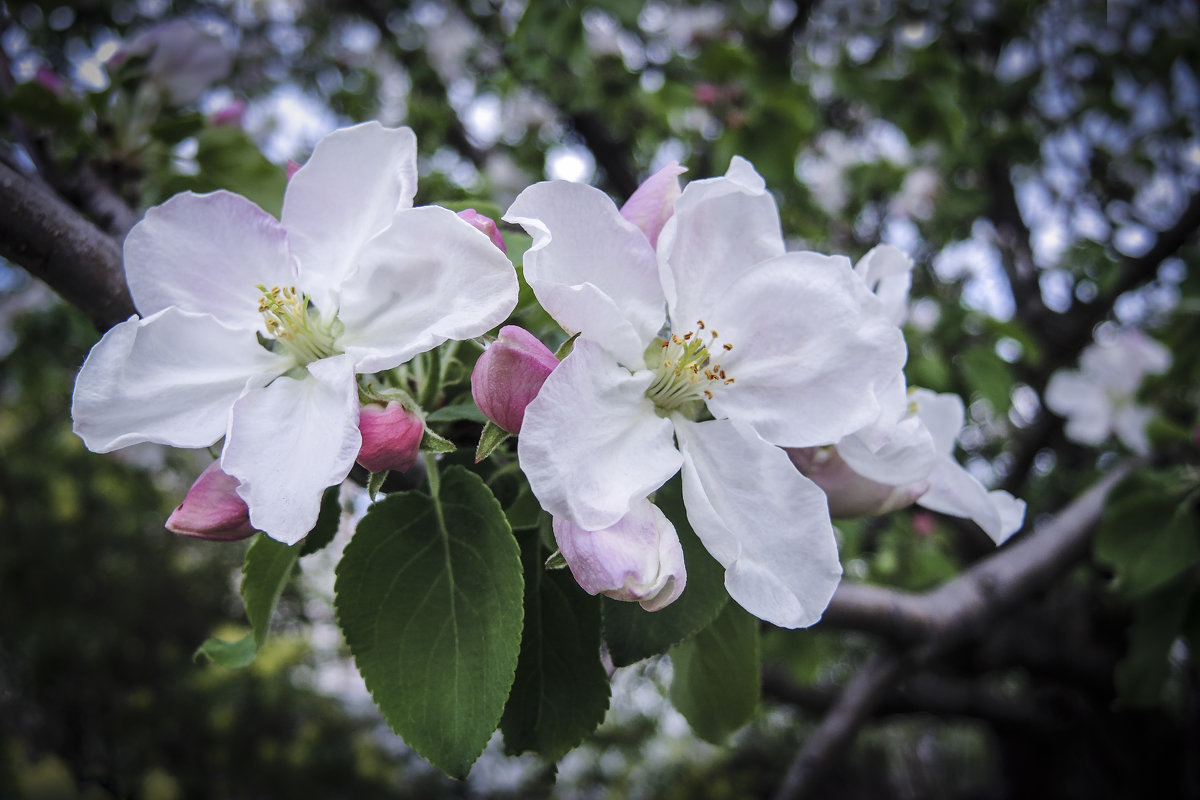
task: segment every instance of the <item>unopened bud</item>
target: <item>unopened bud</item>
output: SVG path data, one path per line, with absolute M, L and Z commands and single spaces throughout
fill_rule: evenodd
M 406 408 L 399 402 L 393 400 L 384 405 L 373 403 L 361 405 L 358 426 L 363 441 L 356 461 L 369 471 L 375 473 L 391 470 L 406 471 L 417 460 L 424 431 L 424 420 L 419 414 Z
M 553 531 L 560 551 L 578 584 L 591 595 L 601 594 L 617 600 L 638 602 L 648 611 L 658 611 L 678 598 L 686 585 L 686 573 L 682 548 L 674 527 L 661 511 L 647 499 L 637 503 L 616 525 L 597 531 L 586 531 L 563 519 L 553 519 Z
M 803 448 L 785 448 L 787 454 L 799 471 L 815 483 L 826 493 L 831 517 L 843 519 L 880 515 L 906 507 L 917 501 L 929 489 L 929 481 L 923 481 L 897 486 L 880 483 L 859 475 L 841 457 L 833 447 L 807 447 Z
M 236 540 L 245 538 L 256 532 L 250 523 L 248 506 L 236 492 L 240 481 L 221 470 L 219 461 L 214 461 L 202 472 L 188 492 L 182 504 L 175 509 L 164 524 L 166 528 L 176 534 L 211 540 Z
M 546 379 L 559 363 L 554 354 L 532 334 L 518 326 L 506 326 L 499 331 L 498 338 L 480 356 L 471 375 L 472 395 L 477 405 L 487 418 L 509 433 L 518 433 L 521 427 L 526 407 L 535 398 Z
M 458 216 L 488 236 L 491 240 L 501 251 L 506 253 L 506 246 L 497 226 L 494 220 L 484 215 L 480 214 L 474 209 L 467 209 L 458 212 Z

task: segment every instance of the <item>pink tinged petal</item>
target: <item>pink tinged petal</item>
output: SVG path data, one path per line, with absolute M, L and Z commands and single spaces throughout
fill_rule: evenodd
M 165 527 L 172 532 L 180 535 L 213 540 L 235 540 L 248 537 L 255 532 L 249 521 L 249 511 L 247 505 L 237 493 L 238 481 L 221 470 L 219 461 L 214 461 L 204 470 L 188 492 L 183 502 L 167 519 Z
M 696 423 L 678 419 L 675 426 L 683 457 L 683 489 L 688 518 L 707 550 L 726 568 L 725 585 L 731 597 L 750 613 L 773 624 L 789 628 L 810 626 L 820 618 L 839 582 L 841 573 L 836 541 L 823 492 L 795 469 L 785 453 L 757 436 L 751 428 L 730 419 Z
M 397 401 L 389 401 L 386 406 L 375 404 L 365 404 L 360 408 L 358 424 L 362 442 L 356 461 L 373 474 L 389 470 L 406 471 L 417 459 L 425 428 L 424 421 L 420 414 L 410 411 Z
M 735 157 L 724 177 L 689 182 L 675 205 L 675 213 L 663 228 L 658 244 L 661 278 L 673 321 L 689 326 L 699 319 L 705 319 L 706 305 L 755 264 L 783 254 L 785 249 L 776 204 L 761 178 L 747 160 Z
M 516 305 L 518 287 L 515 270 L 507 257 L 494 246 L 486 236 L 445 208 L 430 206 L 397 211 L 390 226 L 360 253 L 360 269 L 342 286 L 338 316 L 346 328 L 338 343 L 354 359 L 358 373 L 369 373 L 392 368 L 449 340 L 461 340 L 481 335 L 504 321 Z
M 657 611 L 673 602 L 683 591 L 686 581 L 683 551 L 674 527 L 658 508 L 646 499 L 633 504 L 629 513 L 613 526 L 595 531 L 587 531 L 562 518 L 554 518 L 553 529 L 557 544 L 577 583 L 591 595 L 602 594 L 616 600 L 637 602 L 648 611 Z
M 369 240 L 390 225 L 398 209 L 411 207 L 417 184 L 416 137 L 409 128 L 386 128 L 375 121 L 328 133 L 316 146 L 310 159 L 287 183 L 281 218 L 288 231 L 293 252 L 299 260 L 304 289 L 323 299 L 356 270 L 360 251 Z
M 255 286 L 287 286 L 296 284 L 296 276 L 288 248 L 288 237 L 280 223 L 245 197 L 224 191 L 207 194 L 182 193 L 147 211 L 145 216 L 130 232 L 123 247 L 126 276 L 135 305 L 144 317 L 173 305 L 185 311 L 210 314 L 230 327 L 266 332 L 263 316 L 257 306 L 262 293 Z
M 834 518 L 851 518 L 880 515 L 911 505 L 928 489 L 928 481 L 920 480 L 910 484 L 896 485 L 874 481 L 854 471 L 840 455 L 839 450 L 831 447 L 790 448 L 785 451 L 797 469 L 820 487 L 827 497 L 830 515 Z
M 671 421 L 658 416 L 644 393 L 655 376 L 647 370 L 632 374 L 614 361 L 612 355 L 590 340 L 578 339 L 571 354 L 553 371 L 526 410 L 518 445 L 521 466 L 536 497 L 547 511 L 586 530 L 599 530 L 616 524 L 637 501 L 648 496 L 678 471 L 681 461 L 673 441 Z
M 476 404 L 487 418 L 511 434 L 520 431 L 526 407 L 535 398 L 548 376 L 560 363 L 547 347 L 531 333 L 517 326 L 506 326 L 500 329 L 498 337 L 479 357 L 471 375 L 472 396 Z
M 223 470 L 240 480 L 239 493 L 249 506 L 251 523 L 270 537 L 289 545 L 301 540 L 315 526 L 324 489 L 343 481 L 349 472 L 362 445 L 358 427 L 359 404 L 352 360 L 346 355 L 310 363 L 303 378 L 280 377 L 265 388 L 248 390 L 234 405 L 231 422 L 221 461 Z
M 881 301 L 889 318 L 897 325 L 903 324 L 908 315 L 908 301 L 912 278 L 913 261 L 910 257 L 892 245 L 880 245 L 867 252 L 854 267 L 855 272 L 861 277 L 866 285 Z
M 645 234 L 652 247 L 656 247 L 661 230 L 673 213 L 675 200 L 680 196 L 681 192 L 678 176 L 685 173 L 687 169 L 672 161 L 656 172 L 640 185 L 620 209 L 621 216 L 635 225 Z
M 105 452 L 140 442 L 155 442 L 178 447 L 207 447 L 224 435 L 231 406 L 247 387 L 261 387 L 290 367 L 292 362 L 259 346 L 252 332 L 227 328 L 212 317 L 168 308 L 146 319 L 133 318 L 110 329 L 90 353 L 76 380 L 72 408 L 75 431 L 94 452 Z
M 865 290 L 845 259 L 808 253 L 789 253 L 745 271 L 703 317 L 709 329 L 719 331 L 718 343 L 733 345 L 730 351 L 719 353 L 719 362 L 734 383 L 718 387 L 708 405 L 714 416 L 734 418 L 752 425 L 760 435 L 776 445 L 792 447 L 831 444 L 871 423 L 880 413 L 876 390 L 888 385 L 902 369 L 907 354 L 902 333 L 873 303 L 864 305 L 860 293 Z
M 506 253 L 506 245 L 495 221 L 488 217 L 479 213 L 474 209 L 469 208 L 458 212 L 458 216 L 489 237 L 492 242 L 502 252 Z
M 524 257 L 524 275 L 544 308 L 570 333 L 579 332 L 606 348 L 630 369 L 640 367 L 644 350 L 661 328 L 666 317 L 663 295 L 658 278 L 655 255 L 644 233 L 620 215 L 610 198 L 590 186 L 560 181 L 538 183 L 522 191 L 504 216 L 505 221 L 522 225 L 534 240 Z

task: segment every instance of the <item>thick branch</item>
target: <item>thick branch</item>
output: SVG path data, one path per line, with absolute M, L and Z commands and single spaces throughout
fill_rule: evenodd
M 822 620 L 824 626 L 869 632 L 902 642 L 920 642 L 942 650 L 986 629 L 988 624 L 1014 605 L 1044 587 L 1086 554 L 1090 539 L 1101 514 L 1108 491 L 1133 468 L 1130 463 L 1115 470 L 1031 534 L 1006 546 L 942 586 L 920 595 L 876 586 L 845 583 L 839 588 Z
M 99 330 L 106 330 L 134 313 L 134 306 L 124 279 L 120 245 L 42 184 L 0 162 L 0 255 L 24 268 L 44 281 L 67 300 L 85 311 Z

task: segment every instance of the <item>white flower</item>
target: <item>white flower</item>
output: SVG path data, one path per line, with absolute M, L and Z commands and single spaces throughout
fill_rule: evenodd
M 239 480 L 238 494 L 248 503 L 252 526 L 288 544 L 305 537 L 317 518 L 322 490 L 345 479 L 360 449 L 358 375 L 391 369 L 445 341 L 481 335 L 504 319 L 516 303 L 515 270 L 488 237 L 447 209 L 411 206 L 416 186 L 416 144 L 413 132 L 369 123 L 329 134 L 288 184 L 280 222 L 241 196 L 225 192 L 178 195 L 147 212 L 125 241 L 126 277 L 139 314 L 111 329 L 91 352 L 78 377 L 73 402 L 74 428 L 90 449 L 101 453 L 146 440 L 181 447 L 208 447 L 225 436 L 220 469 Z
M 588 532 L 612 527 L 681 468 L 688 519 L 707 549 L 725 568 L 729 595 L 756 616 L 787 628 L 808 625 L 818 620 L 841 576 L 836 546 L 823 492 L 792 468 L 780 447 L 828 444 L 868 424 L 880 414 L 876 394 L 902 367 L 905 355 L 902 335 L 844 258 L 785 252 L 775 203 L 750 163 L 735 157 L 725 177 L 689 183 L 654 247 L 643 230 L 622 217 L 609 198 L 591 187 L 563 182 L 541 183 L 522 191 L 504 219 L 523 225 L 535 239 L 525 258 L 525 274 L 541 303 L 568 332 L 581 332 L 570 355 L 554 370 L 527 409 L 518 446 L 521 465 L 544 508 Z
M 1050 410 L 1067 418 L 1065 433 L 1072 441 L 1098 446 L 1112 433 L 1134 453 L 1144 454 L 1150 450 L 1145 428 L 1152 415 L 1152 410 L 1135 402 L 1137 392 L 1145 376 L 1164 373 L 1171 365 L 1171 353 L 1166 347 L 1137 330 L 1122 330 L 1085 348 L 1080 359 L 1080 370 L 1058 370 L 1051 378 L 1045 392 L 1045 403 Z

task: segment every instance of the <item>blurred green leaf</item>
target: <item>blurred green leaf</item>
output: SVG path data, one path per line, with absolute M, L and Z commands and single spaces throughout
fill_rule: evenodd
M 758 620 L 731 601 L 713 622 L 691 639 L 671 649 L 670 654 L 674 672 L 670 694 L 673 705 L 684 715 L 695 732 L 707 741 L 720 745 L 732 733 L 749 721 L 758 705 L 761 688 L 761 674 Z
M 1193 489 L 1183 482 L 1175 471 L 1140 470 L 1132 474 L 1113 489 L 1109 497 L 1094 547 L 1095 559 L 1112 567 L 1117 576 L 1116 587 L 1123 595 L 1136 597 L 1153 591 L 1200 562 L 1200 516 L 1197 512 L 1197 499 Z

